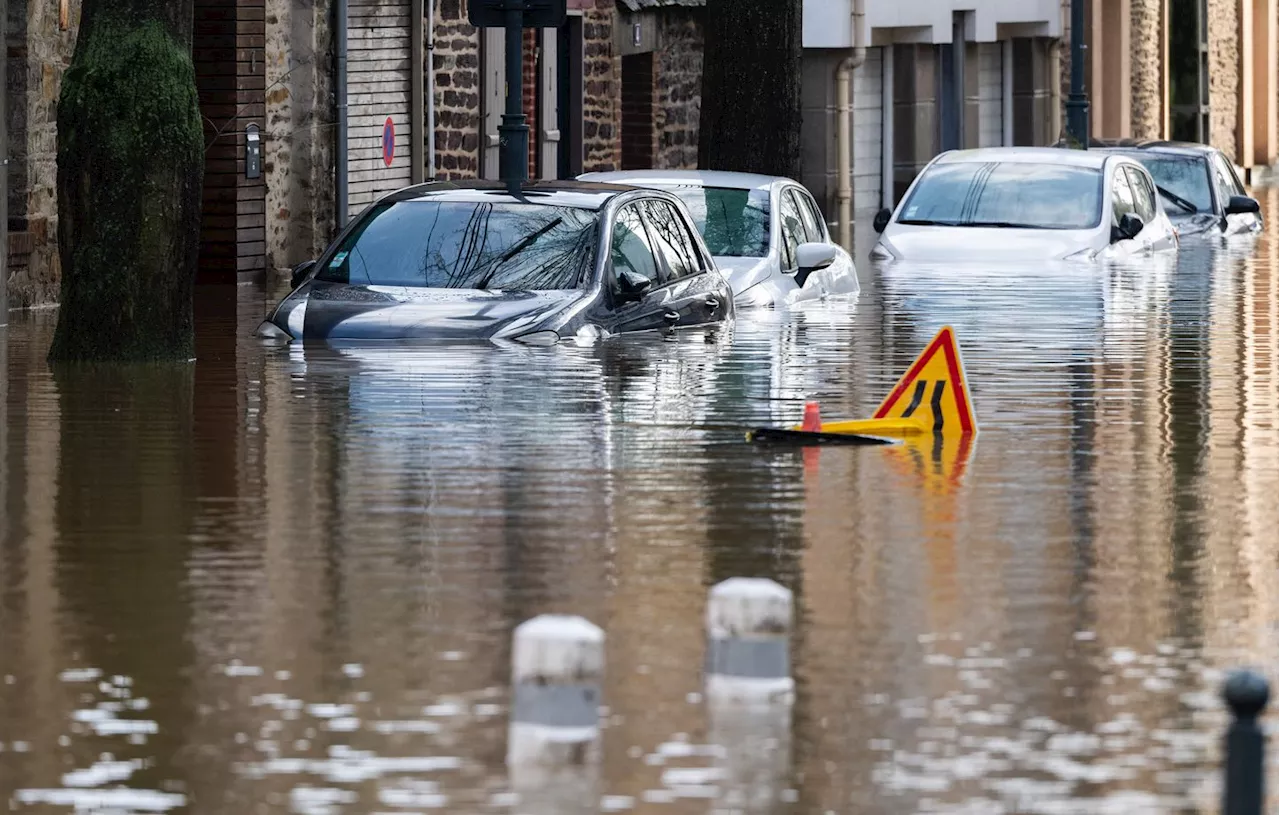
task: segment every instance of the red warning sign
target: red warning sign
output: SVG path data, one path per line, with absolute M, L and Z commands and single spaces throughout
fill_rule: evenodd
M 963 365 L 951 326 L 944 326 L 938 333 L 881 404 L 874 415 L 875 419 L 898 418 L 914 418 L 936 433 L 948 434 L 958 432 L 966 434 L 973 432 L 975 425 L 964 376 Z
M 384 164 L 389 168 L 392 164 L 394 159 L 395 145 L 395 130 L 393 121 L 391 117 L 387 117 L 384 124 L 384 128 L 382 138 L 383 156 Z

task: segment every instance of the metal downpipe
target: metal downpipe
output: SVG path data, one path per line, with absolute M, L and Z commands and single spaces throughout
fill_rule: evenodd
M 427 151 L 426 168 L 428 181 L 436 181 L 435 104 L 434 52 L 434 18 L 435 0 L 426 0 L 427 31 L 426 42 L 426 78 L 427 82 L 426 101 L 426 121 Z
M 348 96 L 347 89 L 348 67 L 348 0 L 335 0 L 334 6 L 335 26 L 335 91 L 336 113 L 335 174 L 335 220 L 337 230 L 341 230 L 347 223 L 349 209 L 348 198 Z
M 853 236 L 852 223 L 852 73 L 866 62 L 866 46 L 863 35 L 865 12 L 865 0 L 854 0 L 851 18 L 851 41 L 854 45 L 851 54 L 840 62 L 836 72 L 837 156 L 838 243 L 848 251 L 852 251 Z

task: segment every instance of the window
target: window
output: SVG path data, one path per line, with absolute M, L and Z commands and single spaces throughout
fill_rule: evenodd
M 770 234 L 770 204 L 768 191 L 694 186 L 668 188 L 685 203 L 712 256 L 739 257 L 763 257 L 768 254 Z
M 1221 154 L 1215 154 L 1211 162 L 1215 185 L 1222 209 L 1224 210 L 1231 196 L 1244 194 L 1243 188 L 1236 179 L 1234 171 L 1227 163 Z
M 796 256 L 796 249 L 799 244 L 805 242 L 805 229 L 800 209 L 795 200 L 795 196 L 785 191 L 781 198 L 780 216 L 782 237 L 782 265 L 784 271 L 792 271 L 798 268 Z
M 385 285 L 442 288 L 477 288 L 539 290 L 582 288 L 594 264 L 597 214 L 594 210 L 533 204 L 481 203 L 415 199 L 381 204 L 372 209 L 343 241 L 329 263 L 317 273 L 318 279 L 358 285 Z
M 1162 188 L 1181 198 L 1202 212 L 1212 212 L 1213 208 L 1210 190 L 1210 176 L 1204 161 L 1198 158 L 1187 158 L 1165 154 L 1161 155 L 1147 151 L 1138 156 L 1133 156 L 1141 162 L 1153 178 L 1157 188 Z M 1176 210 L 1167 210 L 1172 212 L 1184 209 L 1180 207 Z
M 615 279 L 625 271 L 629 270 L 650 281 L 655 287 L 661 284 L 660 278 L 652 247 L 637 204 L 629 204 L 619 211 L 615 221 L 612 235 L 611 258 Z
M 1134 197 L 1136 213 L 1142 220 L 1144 224 L 1152 223 L 1156 214 L 1156 204 L 1154 198 L 1155 194 L 1146 177 L 1142 172 L 1132 167 L 1127 167 L 1126 172 Z
M 1113 225 L 1118 225 L 1122 215 L 1135 213 L 1136 208 L 1132 191 L 1123 168 L 1117 167 L 1113 175 L 1112 193 L 1113 213 Z
M 654 200 L 643 203 L 647 213 L 657 255 L 666 263 L 667 279 L 672 280 L 699 273 L 701 265 L 692 238 L 679 214 L 673 206 L 667 202 Z
M 1102 209 L 1102 173 L 1090 168 L 1016 162 L 945 162 L 932 165 L 921 177 L 903 206 L 897 222 L 903 224 L 957 226 L 990 226 L 1049 229 L 1087 229 L 1100 224 Z
M 816 207 L 807 193 L 797 189 L 793 189 L 785 193 L 789 196 L 794 197 L 796 206 L 799 211 L 803 225 L 804 241 L 813 242 L 825 242 L 825 236 L 820 217 L 816 213 Z

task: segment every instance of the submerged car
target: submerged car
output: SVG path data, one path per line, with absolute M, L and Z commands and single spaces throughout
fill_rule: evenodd
M 1248 196 L 1233 165 L 1221 151 L 1209 145 L 1163 141 L 1095 140 L 1090 146 L 1105 152 L 1128 156 L 1142 163 L 1154 180 L 1157 190 L 1167 203 L 1166 210 L 1180 235 L 1215 234 L 1226 236 L 1258 233 L 1264 228 L 1258 200 Z
M 316 262 L 294 270 L 293 289 L 258 328 L 259 337 L 282 340 L 512 340 L 543 344 L 584 333 L 595 336 L 658 329 L 672 329 L 722 322 L 733 314 L 733 297 L 680 200 L 664 192 L 622 186 L 571 182 L 532 182 L 515 191 L 496 181 L 421 184 L 384 196 L 351 222 Z
M 833 242 L 816 202 L 805 188 L 789 178 L 734 172 L 662 170 L 647 170 L 583 174 L 579 180 L 624 184 L 668 191 L 684 201 L 717 265 L 731 285 L 737 307 L 771 306 L 812 296 L 858 293 L 859 287 L 854 262 L 846 251 Z
M 1097 151 L 1044 148 L 989 148 L 945 152 L 935 157 L 914 180 L 895 211 L 885 209 L 876 215 L 874 226 L 880 237 L 871 254 L 875 260 L 950 261 L 955 259 L 1027 261 L 1091 258 L 1176 249 L 1178 238 L 1156 192 L 1154 182 L 1141 164 L 1130 157 Z

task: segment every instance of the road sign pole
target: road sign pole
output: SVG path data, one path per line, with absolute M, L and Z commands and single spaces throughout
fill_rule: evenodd
M 528 128 L 523 111 L 523 34 L 524 26 L 523 3 L 519 0 L 507 0 L 505 11 L 506 106 L 499 129 L 500 154 L 499 159 L 499 177 L 510 186 L 517 187 L 528 178 Z

